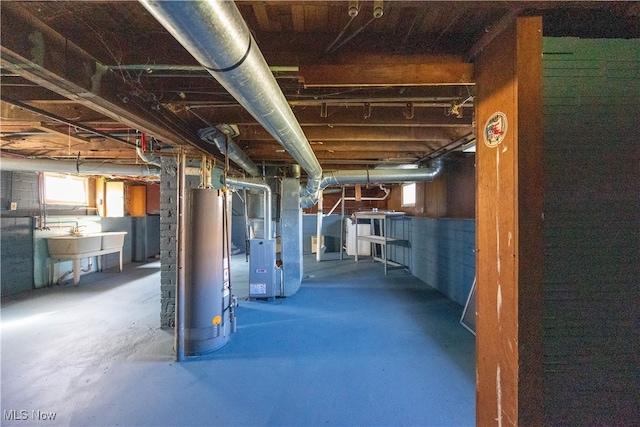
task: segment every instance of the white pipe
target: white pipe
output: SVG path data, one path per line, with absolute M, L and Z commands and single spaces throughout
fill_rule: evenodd
M 47 159 L 36 159 L 5 157 L 1 157 L 0 164 L 0 169 L 7 171 L 23 171 L 65 173 L 97 175 L 119 175 L 142 176 L 160 176 L 160 169 L 146 165 L 131 165 L 110 163 L 92 162 L 67 161 Z
M 345 210 L 344 208 L 345 190 L 345 186 L 342 186 L 341 201 L 342 201 L 341 208 L 340 231 L 341 229 L 340 238 L 340 260 L 343 260 L 344 246 L 344 236 L 345 232 L 344 221 Z
M 146 163 L 149 164 L 159 167 L 161 167 L 160 159 L 159 156 L 150 156 L 143 152 L 140 146 L 136 146 L 136 152 L 139 158 Z
M 323 208 L 322 210 L 323 202 L 323 197 L 322 192 L 319 192 L 318 199 L 317 225 L 316 251 L 316 261 L 319 262 L 321 261 L 321 254 L 322 242 L 321 238 L 322 234 L 322 228 Z
M 180 157 L 178 168 L 178 216 L 177 239 L 178 243 L 177 272 L 177 279 L 175 307 L 175 330 L 176 361 L 181 363 L 185 358 L 185 309 L 186 287 L 186 269 L 185 271 L 186 257 L 185 251 L 186 243 L 185 235 L 186 225 L 186 202 L 185 198 L 186 194 L 186 155 L 184 151 Z

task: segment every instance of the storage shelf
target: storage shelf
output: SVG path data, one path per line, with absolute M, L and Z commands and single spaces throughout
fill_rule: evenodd
M 407 261 L 408 255 L 410 226 L 405 226 L 405 220 L 410 219 L 405 216 L 403 212 L 359 212 L 355 214 L 356 222 L 362 221 L 370 223 L 371 234 L 361 235 L 356 234 L 356 241 L 362 241 L 371 243 L 371 257 L 374 262 L 376 261 L 384 264 L 385 276 L 391 268 L 395 268 L 410 269 Z M 402 263 L 395 259 L 390 261 L 388 254 L 388 245 L 399 246 L 403 246 L 407 249 L 402 249 Z M 403 222 L 401 227 L 396 227 L 394 237 L 390 237 L 391 232 L 390 229 L 399 221 Z M 359 262 L 358 254 L 356 252 L 355 261 Z

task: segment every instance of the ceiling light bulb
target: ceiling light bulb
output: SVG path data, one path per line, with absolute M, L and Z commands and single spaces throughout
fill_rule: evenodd
M 374 18 L 378 18 L 382 17 L 384 12 L 383 5 L 383 0 L 375 0 L 373 6 L 373 16 Z
M 351 0 L 349 1 L 349 5 L 348 12 L 349 16 L 353 18 L 357 16 L 359 12 L 359 7 L 358 0 Z

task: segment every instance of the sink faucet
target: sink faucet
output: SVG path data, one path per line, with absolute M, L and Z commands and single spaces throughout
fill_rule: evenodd
M 77 235 L 81 233 L 81 228 L 85 228 L 87 226 L 83 225 L 75 225 L 77 226 L 73 227 L 72 232 L 73 235 Z

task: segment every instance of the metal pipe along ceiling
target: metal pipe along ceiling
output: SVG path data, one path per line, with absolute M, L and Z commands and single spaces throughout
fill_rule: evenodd
M 102 174 L 109 175 L 124 175 L 139 176 L 160 175 L 160 169 L 146 165 L 130 165 L 109 163 L 91 162 L 62 161 L 47 159 L 34 159 L 20 158 L 2 157 L 0 163 L 0 169 L 8 171 L 28 171 L 83 174 L 98 175 Z
M 214 144 L 219 149 L 222 154 L 227 154 L 230 159 L 252 176 L 256 177 L 260 175 L 259 169 L 255 164 L 241 149 L 233 140 L 230 136 L 224 133 L 216 127 L 209 127 L 197 131 L 200 138 L 207 142 Z
M 319 191 L 331 185 L 356 184 L 383 183 L 418 182 L 427 181 L 431 181 L 440 176 L 443 170 L 443 159 L 436 159 L 431 162 L 430 167 L 414 169 L 352 170 L 336 171 L 325 174 L 320 184 Z M 301 207 L 305 208 L 313 206 L 317 201 L 317 196 L 315 199 L 312 195 L 301 199 Z
M 139 0 L 144 6 L 194 57 L 289 153 L 306 172 L 308 178 L 306 187 L 300 191 L 302 197 L 317 195 L 323 170 L 249 30 L 234 2 L 222 0 L 211 0 L 206 2 Z

